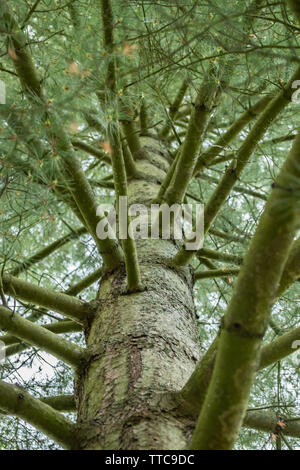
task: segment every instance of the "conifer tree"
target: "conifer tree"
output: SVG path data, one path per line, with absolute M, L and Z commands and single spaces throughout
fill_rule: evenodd
M 1 157 L 0 216 L 1 220 L 0 329 L 1 376 L 0 381 L 0 449 L 165 450 L 293 449 L 300 439 L 299 398 L 299 359 L 296 352 L 300 344 L 299 308 L 300 252 L 300 135 L 298 130 L 300 111 L 300 69 L 299 60 L 300 0 L 284 0 L 272 3 L 261 0 L 234 1 L 204 0 L 86 0 L 38 0 L 34 1 L 0 0 Z M 154 204 L 204 206 L 204 245 L 189 249 L 189 238 L 178 239 L 170 228 L 170 237 L 152 236 L 147 222 L 147 237 L 131 237 L 129 227 L 142 207 L 149 211 Z M 136 212 L 126 213 L 126 234 L 108 224 L 103 204 L 113 205 L 120 223 L 124 197 Z M 199 221 L 193 217 L 195 237 L 200 234 Z M 105 225 L 109 236 L 99 236 L 98 228 Z

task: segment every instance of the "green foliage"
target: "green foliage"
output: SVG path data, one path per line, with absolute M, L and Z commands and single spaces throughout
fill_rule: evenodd
M 46 93 L 46 103 L 38 99 L 29 100 L 21 87 L 14 68 L 15 52 L 2 29 L 0 39 L 0 79 L 6 83 L 7 105 L 0 105 L 0 261 L 4 272 L 10 271 L 42 248 L 80 226 L 80 222 L 68 204 L 68 196 L 59 183 L 62 155 L 57 150 L 56 140 L 51 138 L 51 121 L 46 114 L 54 109 L 71 139 L 75 138 L 109 154 L 108 139 L 116 133 L 117 120 L 129 117 L 124 110 L 131 110 L 131 117 L 137 127 L 141 104 L 146 102 L 148 113 L 148 133 L 161 132 L 165 126 L 166 115 L 185 79 L 188 83 L 188 88 L 166 142 L 171 153 L 175 152 L 183 141 L 187 126 L 187 114 L 209 69 L 214 68 L 213 81 L 220 86 L 221 96 L 205 131 L 201 152 L 207 150 L 245 110 L 264 96 L 278 92 L 291 76 L 299 62 L 299 28 L 283 2 L 246 1 L 160 0 L 113 1 L 115 45 L 111 56 L 104 49 L 99 0 L 43 0 L 39 2 L 11 0 L 9 4 L 26 37 L 26 42 L 38 71 L 40 82 Z M 238 182 L 243 189 L 258 192 L 263 197 L 254 197 L 242 191 L 232 191 L 216 218 L 213 228 L 224 233 L 222 237 L 208 233 L 204 247 L 243 256 L 256 227 L 267 197 L 291 145 L 289 138 L 299 125 L 300 103 L 291 102 L 267 131 Z M 21 275 L 26 280 L 62 291 L 96 270 L 102 263 L 91 235 L 86 234 L 62 247 Z M 20 355 L 11 357 L 1 368 L 0 378 L 19 383 L 36 397 L 72 392 L 73 376 L 68 366 L 31 347 Z M 299 371 L 290 358 L 259 372 L 251 394 L 249 408 L 271 408 L 282 417 L 299 416 Z M 209 346 L 217 333 L 235 284 L 235 278 L 230 276 L 223 279 L 203 279 L 195 285 L 195 299 L 199 320 L 199 335 L 203 352 Z M 0 420 L 0 449 L 56 449 L 55 445 L 32 427 L 15 418 L 2 416 Z M 273 318 L 281 334 L 299 325 L 299 283 L 295 282 L 273 306 Z M 78 148 L 76 152 L 88 180 L 102 183 L 111 173 L 111 167 Z M 276 445 L 269 434 L 243 430 L 236 447 L 242 449 L 272 449 Z M 208 202 L 216 183 L 199 177 L 191 179 L 187 194 L 187 202 Z M 293 176 L 288 180 L 292 190 L 282 197 L 281 205 L 273 208 L 285 218 L 290 198 L 299 198 L 300 178 Z M 251 121 L 242 132 L 220 152 L 220 156 L 235 155 L 253 125 Z M 114 190 L 98 185 L 92 185 L 97 204 L 114 202 Z M 228 160 L 210 165 L 202 174 L 219 181 L 228 166 Z M 117 74 L 117 94 L 113 94 L 106 84 L 106 69 L 111 61 L 115 61 Z M 26 318 L 35 308 L 7 297 L 7 302 Z M 194 267 L 220 269 L 225 265 L 220 261 L 193 261 Z M 86 301 L 96 298 L 98 285 L 94 284 L 79 295 Z M 84 344 L 82 334 L 76 333 L 64 336 L 80 346 Z M 41 320 L 42 324 L 64 317 L 49 311 Z M 272 341 L 276 335 L 269 327 L 264 342 Z M 290 447 L 298 446 L 294 439 L 288 438 Z M 218 76 L 222 64 L 223 76 Z

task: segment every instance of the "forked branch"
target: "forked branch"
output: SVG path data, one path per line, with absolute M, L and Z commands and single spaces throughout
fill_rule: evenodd
M 237 437 L 247 405 L 251 388 L 259 362 L 260 347 L 265 330 L 268 324 L 270 307 L 274 299 L 296 230 L 296 219 L 298 200 L 296 196 L 300 185 L 300 132 L 297 137 L 286 161 L 277 179 L 243 263 L 232 298 L 226 313 L 218 347 L 216 361 L 210 383 L 191 443 L 191 449 L 231 449 Z

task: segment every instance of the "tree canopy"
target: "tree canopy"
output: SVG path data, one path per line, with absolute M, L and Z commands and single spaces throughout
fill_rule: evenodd
M 128 179 L 136 177 L 135 161 L 142 150 L 137 135 L 148 136 L 164 143 L 173 172 L 163 180 L 160 201 L 205 204 L 205 247 L 195 254 L 181 248 L 176 255 L 177 265 L 184 266 L 190 262 L 195 270 L 194 292 L 201 350 L 206 358 L 208 348 L 218 342 L 220 326 L 232 320 L 238 329 L 247 325 L 255 337 L 264 337 L 263 348 L 291 332 L 282 355 L 264 349 L 247 407 L 249 427 L 243 427 L 235 444 L 235 449 L 293 449 L 299 446 L 300 430 L 285 435 L 287 424 L 299 426 L 299 359 L 293 354 L 292 343 L 300 339 L 299 326 L 300 311 L 299 200 L 300 179 L 299 138 L 300 97 L 296 93 L 300 85 L 300 9 L 298 1 L 142 0 L 112 1 L 113 18 L 108 2 L 97 0 L 62 0 L 10 1 L 0 0 L 0 77 L 6 88 L 6 104 L 0 104 L 0 210 L 1 226 L 0 317 L 5 318 L 6 310 L 41 325 L 61 323 L 51 329 L 74 346 L 66 357 L 66 345 L 61 343 L 64 361 L 51 355 L 51 337 L 46 352 L 16 339 L 13 332 L 4 332 L 0 339 L 5 342 L 6 360 L 1 365 L 1 379 L 40 398 L 71 394 L 73 385 L 72 367 L 85 343 L 79 323 L 87 303 L 95 299 L 104 267 L 115 268 L 125 254 L 128 283 L 134 292 L 140 288 L 140 275 L 134 244 L 99 243 L 96 234 L 96 208 L 101 203 L 114 203 L 116 195 L 125 194 L 122 177 L 126 173 Z M 0 418 L 0 449 L 56 449 L 60 446 L 20 418 L 2 414 Z M 276 423 L 267 429 L 250 421 L 256 412 L 271 413 Z M 232 375 L 226 341 L 223 337 L 224 354 L 214 367 Z M 32 292 L 22 281 L 56 291 L 55 309 L 44 290 Z M 70 422 L 74 420 L 72 404 L 62 408 Z M 254 276 L 266 297 L 259 301 L 258 286 L 253 290 Z M 269 307 L 273 316 L 261 319 Z M 269 214 L 276 214 L 275 222 L 269 223 Z M 63 293 L 72 295 L 71 307 Z M 67 309 L 72 310 L 72 318 L 65 319 Z M 203 416 L 203 422 L 213 420 L 211 415 Z M 218 402 L 211 389 L 210 401 Z M 194 448 L 200 445 L 195 434 Z

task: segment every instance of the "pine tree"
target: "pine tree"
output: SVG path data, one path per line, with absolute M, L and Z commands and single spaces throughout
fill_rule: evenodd
M 299 311 L 300 248 L 299 229 L 300 151 L 298 88 L 300 84 L 299 48 L 300 0 L 289 0 L 270 4 L 264 0 L 238 1 L 132 1 L 96 0 L 67 2 L 47 0 L 23 2 L 0 0 L 1 77 L 6 89 L 6 103 L 0 104 L 1 132 L 1 221 L 0 323 L 2 351 L 0 391 L 0 448 L 107 450 L 112 449 L 219 449 L 292 448 L 300 434 L 297 401 L 300 362 L 294 354 L 300 343 Z M 127 198 L 130 207 L 150 209 L 152 204 L 204 205 L 204 246 L 188 250 L 188 239 L 178 240 L 171 230 L 171 237 L 132 237 L 117 230 L 117 237 L 99 237 L 97 226 L 106 223 L 106 213 L 98 210 L 100 205 L 113 204 L 121 221 L 121 198 Z M 128 225 L 139 212 L 125 216 Z M 195 218 L 194 229 L 200 230 Z

